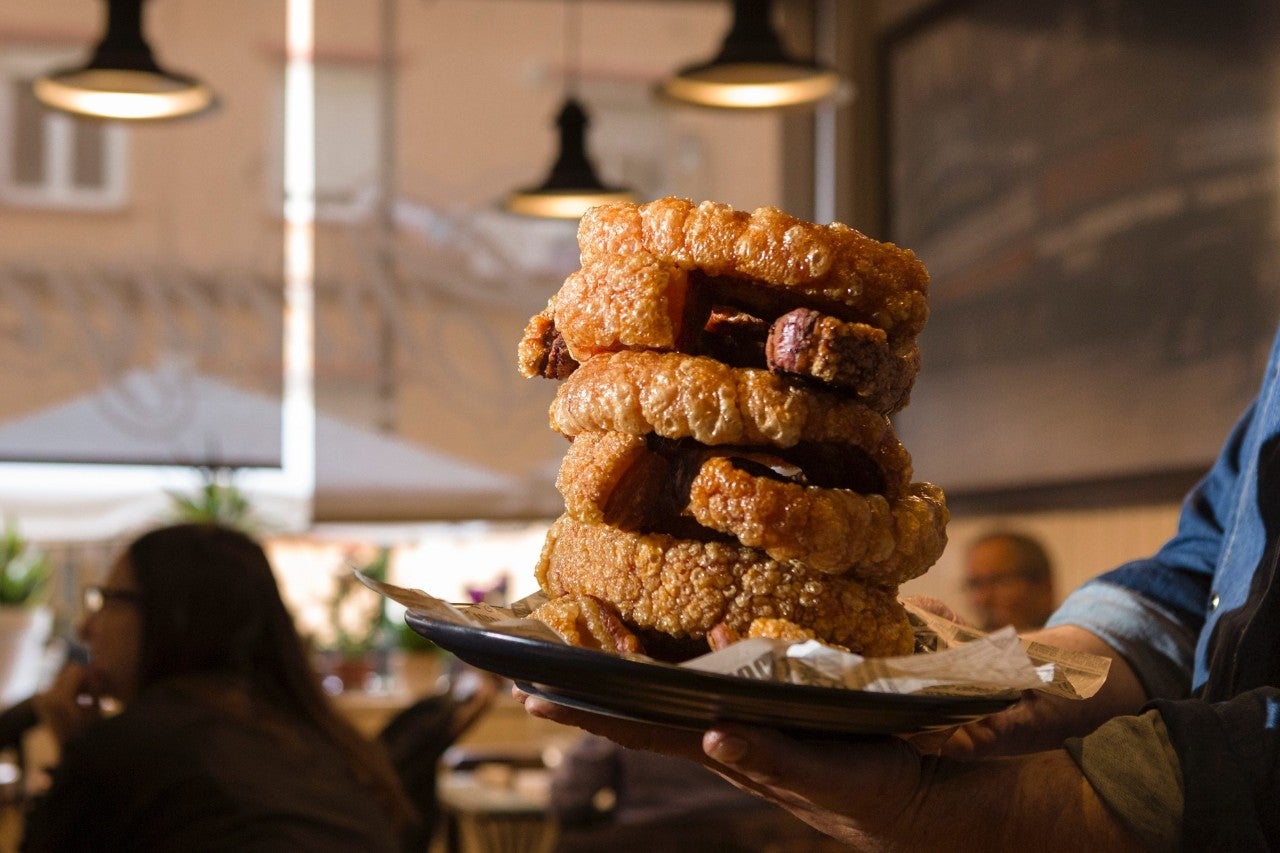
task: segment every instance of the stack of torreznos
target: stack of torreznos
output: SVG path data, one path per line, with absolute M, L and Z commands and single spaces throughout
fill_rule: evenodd
M 911 461 L 887 417 L 905 406 L 921 360 L 916 340 L 927 319 L 927 272 L 912 252 L 868 238 L 843 224 L 808 224 L 771 207 L 739 212 L 723 204 L 666 198 L 641 205 L 618 203 L 594 208 L 582 219 L 578 234 L 582 265 L 529 323 L 518 351 L 521 374 L 562 380 L 550 410 L 551 427 L 572 440 L 556 481 L 566 509 L 549 531 L 536 573 L 549 601 L 533 614 L 574 644 L 679 661 L 749 636 L 817 640 L 871 657 L 910 653 L 913 633 L 897 596 L 899 584 L 928 570 L 945 547 L 948 513 L 939 487 L 911 481 Z

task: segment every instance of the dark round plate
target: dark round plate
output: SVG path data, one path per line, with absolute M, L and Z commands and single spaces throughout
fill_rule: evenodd
M 410 628 L 474 667 L 512 679 L 526 692 L 568 706 L 612 716 L 699 730 L 720 719 L 770 727 L 803 737 L 843 737 L 867 734 L 904 734 L 963 724 L 1009 707 L 1017 699 L 962 696 L 905 695 L 768 682 L 619 657 L 606 653 L 436 620 L 409 609 L 404 616 Z

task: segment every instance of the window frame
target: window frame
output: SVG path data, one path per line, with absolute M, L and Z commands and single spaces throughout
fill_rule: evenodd
M 127 128 L 120 122 L 101 122 L 102 183 L 95 186 L 81 186 L 74 183 L 76 149 L 75 132 L 77 122 L 90 122 L 45 107 L 41 121 L 43 126 L 44 175 L 41 183 L 19 182 L 13 174 L 16 115 L 15 84 L 28 83 L 46 70 L 75 63 L 79 49 L 10 44 L 0 54 L 0 152 L 0 204 L 16 207 L 78 211 L 117 211 L 129 203 L 129 138 Z

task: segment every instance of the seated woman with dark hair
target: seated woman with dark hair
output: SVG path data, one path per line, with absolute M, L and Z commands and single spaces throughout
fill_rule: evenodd
M 86 590 L 86 614 L 79 630 L 89 653 L 89 665 L 69 663 L 34 705 L 61 745 L 61 758 L 48 791 L 38 799 L 26 820 L 23 851 L 268 851 L 397 851 L 400 831 L 414 816 L 385 755 L 334 712 L 319 685 L 302 642 L 279 593 L 269 561 L 259 544 L 240 532 L 214 525 L 183 524 L 150 531 L 133 541 L 113 565 L 103 585 Z M 120 713 L 104 717 L 100 701 L 108 696 L 124 706 Z

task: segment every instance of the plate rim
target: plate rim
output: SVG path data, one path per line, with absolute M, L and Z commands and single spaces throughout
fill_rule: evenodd
M 894 732 L 904 733 L 961 724 L 1011 707 L 1019 697 L 961 696 L 930 694 L 901 694 L 759 680 L 656 662 L 646 662 L 589 649 L 437 619 L 419 611 L 407 610 L 404 618 L 410 628 L 466 661 L 467 657 L 449 646 L 464 646 L 467 653 L 480 644 L 490 647 L 481 651 L 482 656 L 510 655 L 513 661 L 533 654 L 542 665 L 582 664 L 605 669 L 604 676 L 623 679 L 650 678 L 660 673 L 660 688 L 702 695 L 713 701 L 736 700 L 772 705 L 801 705 L 835 711 L 846 709 L 852 714 L 867 712 L 859 703 L 873 703 L 886 714 L 939 715 L 937 724 L 918 723 Z M 517 672 L 518 667 L 503 668 L 508 671 L 491 670 L 518 683 L 535 687 L 538 694 L 553 701 L 624 719 L 654 721 L 654 715 L 632 714 L 586 699 L 578 681 L 566 685 L 567 679 L 550 679 Z M 773 715 L 750 712 L 748 716 L 769 718 L 770 722 L 757 723 L 809 734 L 820 732 L 837 735 L 886 733 L 889 729 L 835 728 L 815 719 L 773 719 Z M 675 715 L 665 714 L 662 725 L 703 727 L 717 718 L 713 715 Z

